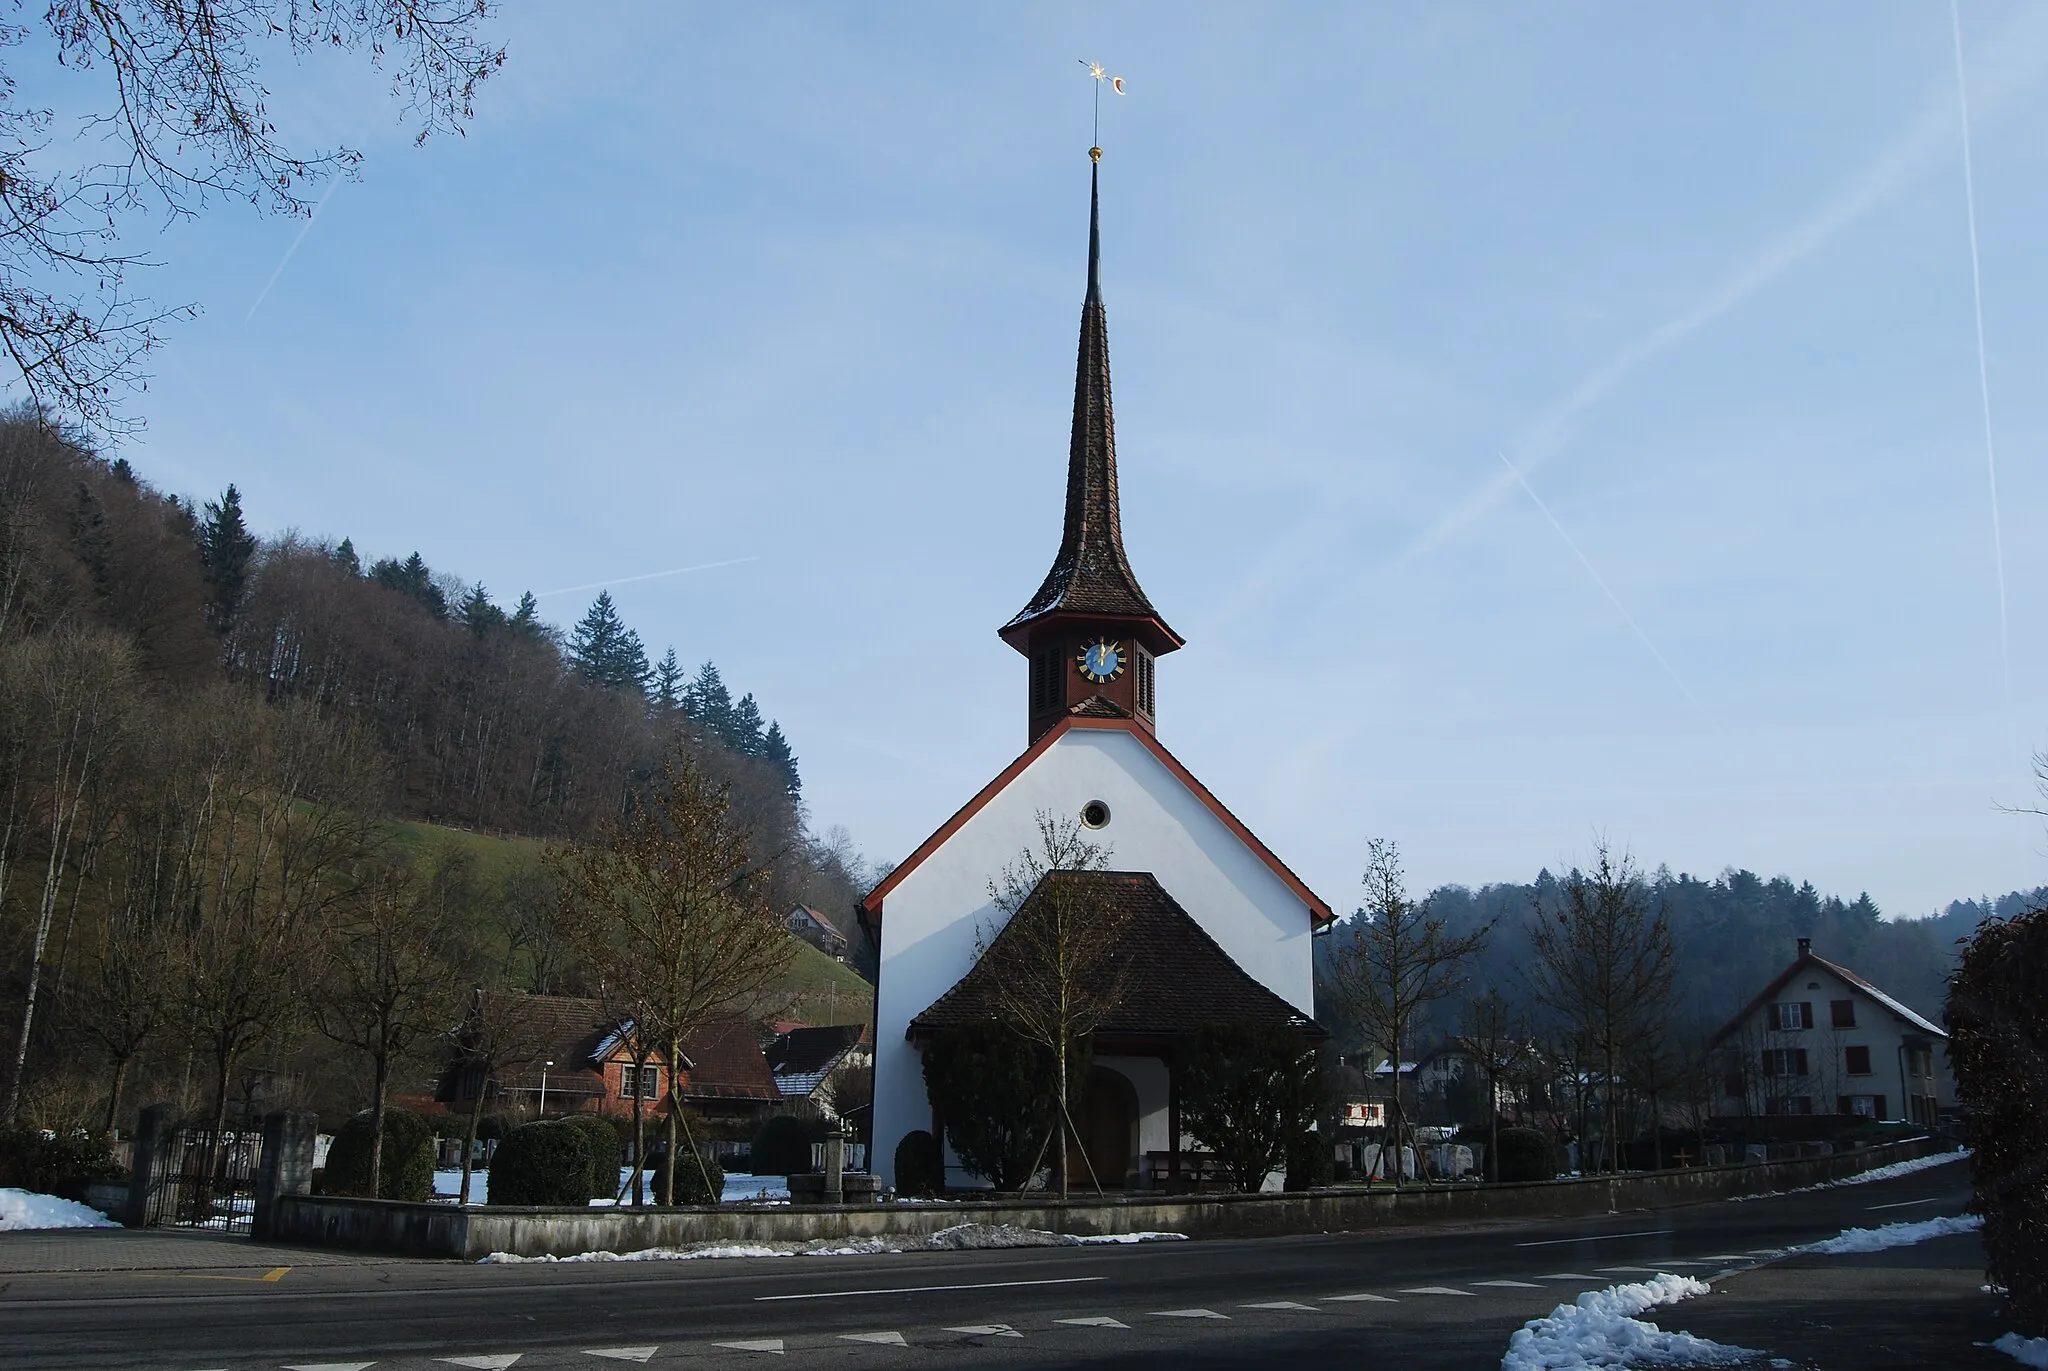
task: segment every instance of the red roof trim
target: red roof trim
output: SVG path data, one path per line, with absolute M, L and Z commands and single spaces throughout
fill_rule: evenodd
M 1064 734 L 1075 729 L 1120 730 L 1136 738 L 1309 908 L 1313 927 L 1320 928 L 1334 921 L 1334 912 L 1166 749 L 1150 731 L 1130 720 L 1070 716 L 1060 721 L 963 806 L 864 898 L 859 908 L 879 923 L 887 894 L 936 851 Z

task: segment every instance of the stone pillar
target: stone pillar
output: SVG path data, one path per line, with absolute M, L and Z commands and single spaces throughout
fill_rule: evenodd
M 842 1128 L 834 1126 L 826 1135 L 824 1142 L 824 1191 L 823 1202 L 829 1204 L 840 1204 L 843 1198 L 843 1177 L 845 1158 L 846 1135 Z
M 160 1181 L 159 1173 L 167 1161 L 167 1145 L 171 1119 L 171 1105 L 159 1103 L 145 1108 L 140 1114 L 131 1152 L 132 1173 L 127 1203 L 121 1220 L 127 1226 L 137 1228 L 148 1226 L 150 1203 Z
M 253 1238 L 266 1239 L 275 1233 L 276 1202 L 280 1196 L 309 1194 L 317 1136 L 317 1115 L 306 1111 L 272 1111 L 263 1120 L 263 1143 L 256 1185 L 251 1230 Z

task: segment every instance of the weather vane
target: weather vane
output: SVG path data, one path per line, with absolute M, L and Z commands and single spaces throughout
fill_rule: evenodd
M 1105 83 L 1119 96 L 1125 94 L 1125 82 L 1123 77 L 1109 75 L 1101 64 L 1081 58 L 1081 63 L 1087 68 L 1095 83 L 1094 114 L 1094 144 L 1090 150 L 1091 160 L 1100 161 L 1101 153 L 1099 132 L 1100 114 L 1100 91 Z

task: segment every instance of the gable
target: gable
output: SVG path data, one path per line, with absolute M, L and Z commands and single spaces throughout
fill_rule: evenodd
M 879 928 L 886 898 L 1068 736 L 1080 730 L 1111 730 L 1135 740 L 1171 780 L 1195 800 L 1236 842 L 1302 903 L 1311 929 L 1320 929 L 1334 921 L 1334 912 L 1146 730 L 1122 719 L 1100 719 L 1076 716 L 1064 719 L 1036 742 L 949 819 L 867 895 L 859 906 L 864 916 Z M 1113 845 L 1116 835 L 1105 835 Z
M 1779 999 L 1790 985 L 1802 975 L 1820 975 L 1854 997 L 1861 998 L 1905 1027 L 1944 1041 L 1948 1036 L 1945 1031 L 1855 973 L 1805 950 L 1713 1035 L 1710 1043 L 1717 1046 L 1762 1012 L 1765 1006 Z M 1816 1027 L 1824 1026 L 1822 1010 L 1816 1008 Z

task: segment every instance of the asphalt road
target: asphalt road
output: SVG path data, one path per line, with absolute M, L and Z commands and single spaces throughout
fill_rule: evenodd
M 419 1371 L 449 1365 L 543 1371 L 556 1367 L 806 1365 L 852 1371 L 953 1362 L 995 1366 L 1125 1366 L 1170 1359 L 1176 1371 L 1223 1366 L 1496 1368 L 1514 1330 L 1582 1292 L 1664 1271 L 1720 1280 L 1844 1228 L 1961 1213 L 1968 1199 L 1965 1167 L 1951 1163 L 1899 1179 L 1761 1199 L 1571 1221 L 1129 1246 L 888 1255 L 531 1265 L 388 1262 L 273 1267 L 277 1252 L 221 1246 L 227 1264 L 217 1268 L 0 1275 L 0 1367 L 60 1371 L 276 1371 L 279 1367 Z M 1663 1311 L 1662 1326 L 1682 1326 L 1690 1304 Z M 1769 1333 L 1768 1303 L 1747 1330 Z

